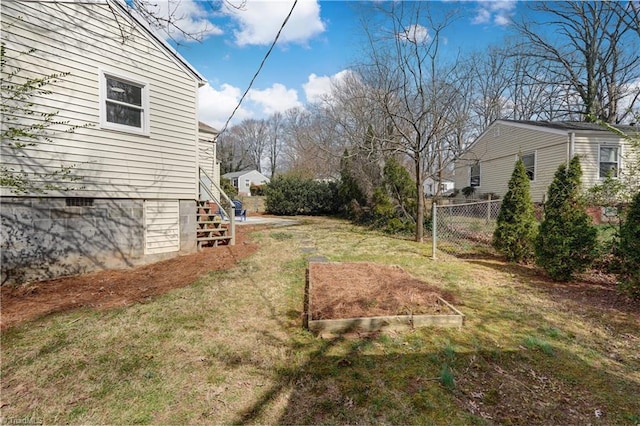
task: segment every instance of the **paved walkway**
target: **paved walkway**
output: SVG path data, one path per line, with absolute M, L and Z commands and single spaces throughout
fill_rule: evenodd
M 261 216 L 248 216 L 245 222 L 236 217 L 235 225 L 250 225 L 267 224 L 275 226 L 290 226 L 300 224 L 300 221 L 288 218 L 281 217 L 275 216 Z

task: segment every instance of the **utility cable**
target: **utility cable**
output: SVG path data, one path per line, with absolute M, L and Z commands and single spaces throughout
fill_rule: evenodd
M 230 116 L 226 121 L 222 129 L 216 137 L 216 139 L 226 131 L 230 122 L 241 105 L 244 99 L 245 98 L 262 69 L 267 59 L 270 55 L 276 44 L 284 28 L 291 16 L 297 4 L 298 0 L 294 0 L 294 2 L 288 14 L 283 22 L 274 39 L 269 49 L 266 53 L 259 66 L 257 70 L 253 76 L 247 88 L 241 97 L 238 103 L 232 112 Z

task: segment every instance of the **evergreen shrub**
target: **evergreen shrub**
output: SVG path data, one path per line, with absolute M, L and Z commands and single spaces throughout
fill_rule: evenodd
M 335 214 L 339 206 L 337 202 L 337 185 L 333 183 L 322 182 L 291 175 L 293 176 L 279 176 L 273 179 L 265 188 L 265 209 L 267 213 L 278 215 L 312 215 Z
M 535 241 L 536 263 L 545 269 L 551 278 L 558 281 L 568 281 L 573 278 L 574 274 L 585 270 L 593 261 L 596 255 L 597 247 L 597 229 L 591 224 L 591 219 L 586 212 L 580 193 L 581 178 L 582 174 L 579 157 L 575 156 L 570 162 L 568 167 L 563 163 L 557 170 L 553 181 L 548 189 L 547 201 L 544 208 L 544 218 L 540 226 L 538 235 Z
M 537 225 L 530 193 L 530 182 L 523 162 L 520 158 L 516 163 L 508 187 L 508 191 L 504 197 L 497 220 L 497 225 L 493 237 L 493 246 L 511 262 L 520 262 L 530 260 L 534 254 L 534 242 L 536 235 Z
M 619 249 L 617 253 L 621 265 L 619 277 L 620 285 L 621 289 L 633 298 L 640 299 L 640 192 L 635 195 L 627 211 L 625 219 L 620 228 L 620 242 Z

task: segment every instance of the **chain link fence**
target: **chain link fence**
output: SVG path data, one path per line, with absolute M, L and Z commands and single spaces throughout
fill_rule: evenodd
M 432 227 L 433 257 L 436 258 L 436 249 L 458 255 L 486 250 L 490 248 L 493 234 L 501 205 L 501 200 L 493 200 L 459 203 L 455 203 L 451 200 L 446 200 L 446 204 L 432 205 Z

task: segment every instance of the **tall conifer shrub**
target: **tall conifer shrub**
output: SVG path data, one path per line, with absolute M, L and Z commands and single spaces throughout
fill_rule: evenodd
M 620 245 L 618 253 L 621 265 L 620 281 L 620 285 L 623 291 L 635 298 L 640 300 L 640 192 L 635 195 L 627 213 L 625 220 L 620 228 Z
M 497 221 L 497 225 L 493 237 L 493 246 L 501 253 L 506 256 L 509 261 L 520 262 L 532 259 L 534 252 L 534 242 L 536 234 L 537 226 L 530 193 L 530 184 L 523 161 L 518 159 L 508 185 L 508 191 L 503 199 Z
M 549 187 L 543 218 L 535 244 L 536 263 L 545 269 L 551 278 L 558 281 L 567 281 L 573 278 L 575 273 L 584 271 L 592 262 L 595 256 L 597 244 L 597 232 L 591 223 L 591 219 L 587 214 L 580 196 L 580 188 L 582 173 L 579 159 L 576 155 L 570 162 L 568 168 L 564 163 L 559 167 L 552 183 Z

